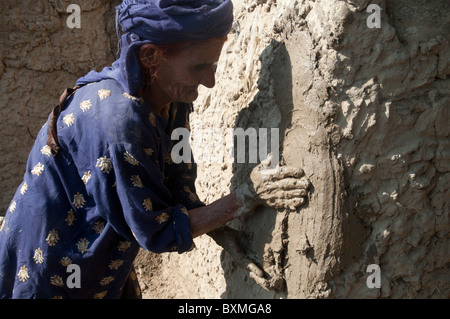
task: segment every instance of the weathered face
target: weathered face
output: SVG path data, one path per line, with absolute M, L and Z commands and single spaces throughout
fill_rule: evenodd
M 161 59 L 160 63 L 157 68 L 157 76 L 151 85 L 157 85 L 162 94 L 164 94 L 168 100 L 189 103 L 197 99 L 198 95 L 198 86 L 203 85 L 211 89 L 215 84 L 215 74 L 217 63 L 219 59 L 224 42 L 223 40 L 214 40 L 206 42 L 194 44 L 177 55 Z

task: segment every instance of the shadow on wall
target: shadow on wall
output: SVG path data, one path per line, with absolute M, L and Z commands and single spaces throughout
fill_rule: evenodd
M 226 291 L 222 294 L 221 298 L 249 298 L 253 297 L 264 298 L 282 297 L 286 295 L 283 274 L 284 261 L 283 230 L 284 221 L 288 213 L 278 212 L 272 209 L 261 207 L 254 212 L 231 224 L 232 228 L 242 231 L 247 243 L 242 243 L 248 255 L 264 271 L 270 290 L 264 289 L 248 276 L 248 272 L 236 266 L 229 258 L 225 258 L 226 251 L 222 252 L 221 260 L 227 285 Z M 282 123 L 290 123 L 293 108 L 292 89 L 292 72 L 291 59 L 284 43 L 273 40 L 260 54 L 261 72 L 257 85 L 259 91 L 252 102 L 237 115 L 234 128 L 255 128 L 258 133 L 260 128 L 267 129 L 267 153 L 275 153 L 271 140 L 271 129 L 278 129 L 279 137 L 279 145 L 282 146 L 287 127 L 282 127 Z M 238 163 L 236 156 L 236 148 L 230 189 L 235 190 L 248 176 L 257 163 L 249 163 L 249 142 L 246 137 L 246 153 L 245 163 Z M 265 159 L 258 155 L 258 162 Z M 258 134 L 258 145 L 262 135 Z M 279 148 L 279 153 L 282 158 L 282 150 Z M 235 148 L 238 143 L 235 136 Z

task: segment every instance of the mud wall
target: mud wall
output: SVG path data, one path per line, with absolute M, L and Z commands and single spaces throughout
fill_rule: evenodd
M 231 225 L 247 234 L 249 251 L 257 263 L 263 267 L 271 289 L 262 289 L 219 248 L 206 236 L 197 240 L 197 249 L 183 256 L 162 255 L 162 277 L 166 279 L 159 291 L 164 295 L 168 287 L 176 287 L 170 294 L 177 297 L 268 298 L 412 298 L 447 298 L 449 294 L 449 127 L 449 38 L 446 30 L 449 26 L 448 1 L 235 1 L 236 25 L 225 47 L 218 70 L 216 87 L 212 90 L 204 90 L 196 104 L 196 112 L 191 119 L 192 132 L 207 128 L 223 131 L 230 127 L 279 128 L 282 163 L 303 167 L 313 186 L 307 206 L 295 213 L 262 209 Z M 252 164 L 200 163 L 198 185 L 199 196 L 208 203 L 226 194 L 247 177 Z M 217 153 L 222 146 L 205 139 L 195 144 L 192 151 Z M 372 272 L 367 272 L 368 265 L 378 265 L 381 288 L 369 288 L 367 281 Z M 374 11 L 366 12 L 370 3 L 380 7 L 380 28 L 370 28 Z
M 218 66 L 216 87 L 212 90 L 202 89 L 191 118 L 193 155 L 206 151 L 218 155 L 225 146 L 223 140 L 201 135 L 202 131 L 225 133 L 229 128 L 279 128 L 281 163 L 302 167 L 313 185 L 307 204 L 297 212 L 277 211 L 263 208 L 232 223 L 233 228 L 243 231 L 248 241 L 247 248 L 253 259 L 264 269 L 269 289 L 259 286 L 206 236 L 196 239 L 197 249 L 183 255 L 171 254 L 157 255 L 142 251 L 135 263 L 145 297 L 150 298 L 372 298 L 449 297 L 449 171 L 450 167 L 449 122 L 449 25 L 448 0 L 351 1 L 235 0 L 235 23 Z M 6 210 L 13 193 L 22 179 L 26 158 L 35 136 L 62 90 L 91 69 L 98 69 L 113 62 L 116 42 L 113 25 L 114 6 L 121 1 L 82 1 L 81 29 L 67 29 L 67 6 L 78 1 L 23 1 L 19 3 L 7 0 L 0 3 L 2 29 L 0 59 L 0 109 L 2 113 L 0 182 L 2 211 Z M 255 163 L 198 162 L 197 192 L 207 204 L 229 193 L 245 179 Z M 381 288 L 368 288 L 366 267 L 372 264 L 380 266 Z M 380 28 L 369 28 L 367 22 L 372 12 L 365 11 L 370 3 L 380 7 Z
M 17 187 L 22 181 L 28 154 L 34 142 L 36 135 L 66 87 L 73 87 L 76 79 L 93 69 L 100 69 L 114 61 L 115 54 L 116 38 L 113 25 L 114 21 L 114 4 L 121 1 L 100 0 L 88 1 L 51 0 L 32 0 L 14 1 L 0 1 L 0 91 L 1 133 L 0 151 L 2 155 L 0 162 L 0 208 L 2 216 L 7 209 Z M 67 22 L 72 12 L 66 12 L 69 4 L 79 4 L 81 11 L 81 28 L 69 28 Z

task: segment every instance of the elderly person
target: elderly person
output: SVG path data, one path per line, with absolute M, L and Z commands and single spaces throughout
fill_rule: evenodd
M 193 248 L 193 238 L 212 231 L 223 245 L 235 250 L 233 256 L 249 264 L 233 238 L 227 237 L 232 231 L 219 231 L 224 224 L 261 204 L 271 204 L 281 194 L 273 190 L 283 187 L 286 205 L 294 207 L 302 205 L 308 183 L 301 179 L 302 171 L 285 167 L 268 169 L 263 165 L 257 166 L 248 182 L 224 198 L 206 206 L 195 195 L 195 167 L 188 163 L 175 164 L 170 160 L 171 132 L 178 127 L 186 127 L 199 84 L 211 88 L 215 85 L 215 69 L 233 19 L 231 0 L 125 0 L 117 9 L 117 20 L 123 31 L 120 59 L 99 73 L 93 72 L 78 80 L 76 88 L 67 90 L 39 133 L 28 160 L 25 176 L 9 207 L 0 234 L 0 298 L 106 298 L 139 297 L 139 291 L 132 265 L 140 247 L 158 253 L 174 251 L 182 253 Z M 67 285 L 70 265 L 76 265 L 80 271 L 80 286 Z

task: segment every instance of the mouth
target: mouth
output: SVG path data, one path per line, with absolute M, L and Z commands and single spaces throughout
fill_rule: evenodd
M 197 91 L 199 86 L 200 85 L 195 85 L 188 87 L 188 91 Z
M 198 85 L 195 85 L 191 86 L 185 86 L 182 92 L 179 96 L 179 100 L 186 103 L 190 103 L 197 99 L 198 95 Z

